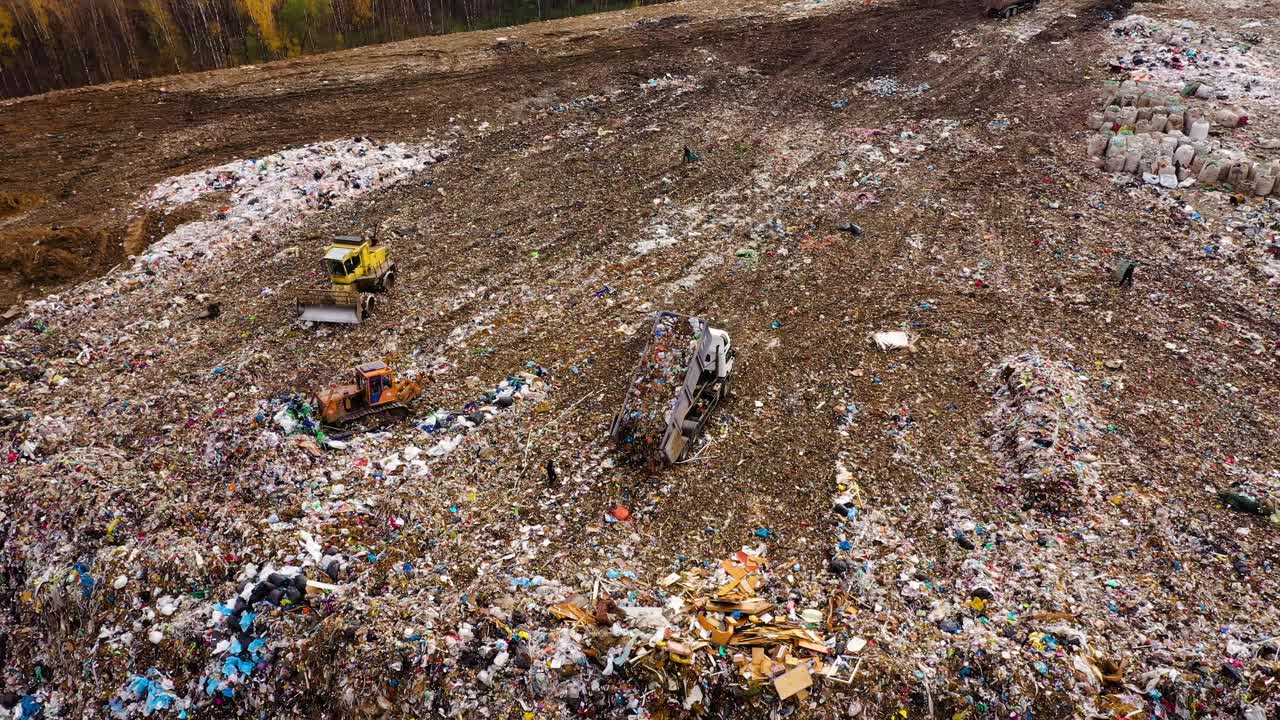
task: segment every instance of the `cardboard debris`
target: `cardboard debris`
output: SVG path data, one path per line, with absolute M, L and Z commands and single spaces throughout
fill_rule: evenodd
M 775 604 L 747 591 L 764 585 L 765 558 L 740 552 L 720 563 L 719 570 L 726 582 L 688 572 L 662 578 L 658 586 L 681 589 L 682 595 L 669 597 L 662 607 L 620 606 L 625 625 L 638 647 L 630 659 L 631 664 L 641 664 L 655 672 L 666 673 L 668 662 L 693 670 L 722 656 L 725 647 L 737 652 L 750 647 L 750 662 L 744 656 L 738 663 L 743 680 L 768 680 L 798 662 L 807 667 L 823 669 L 822 658 L 832 653 L 823 635 L 774 611 Z M 548 609 L 553 616 L 602 631 L 606 624 L 572 601 L 552 605 Z M 783 682 L 789 696 L 809 686 L 808 668 L 802 673 L 794 672 Z M 709 585 L 716 589 L 712 596 L 703 594 Z
M 774 686 L 780 698 L 784 700 L 810 688 L 813 683 L 811 674 L 807 665 L 802 664 L 774 679 Z
M 549 612 L 556 617 L 575 621 L 584 625 L 592 625 L 596 624 L 596 618 L 584 608 L 578 606 L 572 603 L 561 603 L 548 608 Z
M 309 579 L 307 582 L 307 589 L 309 594 L 326 594 L 336 592 L 340 590 L 340 586 Z

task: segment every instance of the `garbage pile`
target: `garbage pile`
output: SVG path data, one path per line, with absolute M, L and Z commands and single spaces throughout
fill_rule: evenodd
M 268 418 L 288 436 L 300 432 L 315 435 L 317 439 L 323 441 L 324 435 L 316 410 L 312 403 L 297 394 L 284 396 L 261 402 L 259 411 L 255 418 L 256 424 L 266 426 Z
M 638 86 L 644 91 L 670 91 L 674 95 L 678 95 L 696 90 L 700 87 L 697 76 L 675 75 L 667 74 L 660 77 L 651 78 Z
M 1235 511 L 1267 517 L 1274 524 L 1280 525 L 1280 471 L 1272 471 L 1268 475 L 1256 470 L 1243 469 L 1228 463 L 1223 481 L 1224 485 L 1218 490 L 1218 498 L 1227 507 Z
M 684 709 L 701 715 L 714 707 L 714 699 L 734 690 L 741 694 L 759 690 L 765 684 L 771 685 L 780 700 L 804 693 L 813 683 L 813 675 L 836 676 L 845 665 L 830 659 L 834 649 L 818 630 L 837 618 L 815 607 L 796 611 L 778 606 L 758 594 L 766 583 L 762 550 L 742 549 L 718 565 L 711 574 L 689 569 L 662 577 L 658 589 L 629 592 L 620 603 L 609 595 L 590 597 L 576 596 L 548 608 L 551 614 L 583 629 L 582 643 L 597 650 L 593 654 L 605 677 L 624 671 L 647 682 L 655 706 L 661 707 L 672 699 Z
M 1112 69 L 1128 73 L 1135 79 L 1147 79 L 1167 87 L 1181 87 L 1188 81 L 1209 80 L 1196 96 L 1211 99 L 1245 98 L 1272 99 L 1280 97 L 1280 64 L 1276 63 L 1276 50 L 1260 40 L 1253 28 L 1261 27 L 1259 21 L 1244 24 L 1240 30 L 1234 32 L 1186 19 L 1163 21 L 1139 14 L 1132 14 L 1112 25 L 1110 36 L 1122 53 L 1111 60 Z
M 992 429 L 989 446 L 1001 460 L 1009 489 L 1025 498 L 1028 504 L 1053 513 L 1062 512 L 1077 504 L 1085 493 L 1096 491 L 1099 478 L 1099 459 L 1091 450 L 1097 424 L 1092 415 L 1085 388 L 1077 378 L 1078 373 L 1066 362 L 1050 359 L 1033 351 L 1007 358 L 989 373 L 998 384 L 992 396 L 997 406 L 987 417 Z
M 531 361 L 527 365 L 528 370 L 507 377 L 494 388 L 476 400 L 468 403 L 459 410 L 439 409 L 415 424 L 426 433 L 443 432 L 454 428 L 467 429 L 476 427 L 491 419 L 497 411 L 509 408 L 518 401 L 527 400 L 536 403 L 544 399 L 548 389 L 549 371 Z
M 1205 247 L 1205 254 L 1229 258 L 1236 254 L 1245 254 L 1251 257 L 1251 265 L 1267 278 L 1267 284 L 1274 287 L 1280 285 L 1280 199 L 1272 198 L 1267 204 L 1259 206 L 1240 204 L 1236 207 L 1233 216 L 1226 220 L 1224 232 L 1212 236 L 1213 244 Z M 1263 338 L 1255 333 L 1250 333 L 1249 341 L 1258 346 L 1263 346 Z M 1234 240 L 1233 233 L 1240 233 L 1240 242 Z
M 207 286 L 189 282 L 193 264 L 200 264 L 209 276 L 238 277 L 243 274 L 242 252 L 262 259 L 275 254 L 287 232 L 309 216 L 340 206 L 375 189 L 387 188 L 448 157 L 447 151 L 435 146 L 382 143 L 363 137 L 304 145 L 260 158 L 240 160 L 167 180 L 154 187 L 140 209 L 140 217 L 216 199 L 208 219 L 185 223 L 152 244 L 126 268 L 28 304 L 23 322 L 42 322 L 42 318 L 57 316 L 65 322 L 83 318 L 100 309 L 124 304 L 130 309 L 150 304 L 190 316 L 192 300 L 204 304 Z M 146 327 L 150 323 L 172 322 L 174 318 L 148 317 L 133 321 L 128 327 Z
M 226 245 L 271 237 L 308 215 L 325 210 L 368 192 L 399 182 L 448 157 L 447 151 L 436 147 L 377 142 L 361 137 L 300 146 L 256 159 L 238 160 L 171 179 L 154 187 L 144 206 L 149 211 L 170 211 L 215 194 L 230 194 L 225 204 L 211 219 L 186 223 L 148 247 L 139 260 L 142 266 L 155 269 L 227 251 Z
M 621 94 L 593 85 L 547 97 L 599 91 L 506 126 L 498 138 L 459 138 L 468 162 L 436 168 L 437 188 L 410 187 L 337 207 L 364 189 L 343 183 L 328 213 L 299 200 L 304 225 L 280 241 L 208 238 L 213 256 L 158 256 L 160 273 L 119 272 L 38 304 L 0 338 L 0 431 L 5 432 L 0 561 L 0 709 L 24 717 L 501 717 L 505 718 L 872 717 L 1272 718 L 1280 700 L 1280 609 L 1273 600 L 1277 459 L 1267 443 L 1274 419 L 1274 295 L 1249 267 L 1222 268 L 1232 248 L 1274 242 L 1277 203 L 1250 199 L 1234 209 L 1099 176 L 1054 134 L 1029 158 L 991 145 L 1032 140 L 1041 68 L 1002 63 L 983 83 L 1017 80 L 1034 112 L 989 122 L 957 81 L 929 105 L 958 119 L 909 117 L 916 108 L 866 95 L 834 114 L 807 74 L 779 95 L 780 76 L 699 64 L 699 81 L 655 79 L 648 63 Z M 667 295 L 731 320 L 749 366 L 716 451 L 658 474 L 621 462 L 604 431 L 624 389 L 642 428 L 662 426 L 686 369 L 691 327 L 638 319 Z M 359 223 L 418 238 L 392 313 L 353 330 L 303 328 L 268 296 L 295 281 L 301 261 L 272 260 L 308 231 Z M 368 433 L 323 429 L 304 393 L 318 378 L 377 355 L 432 377 L 410 420 Z M 191 181 L 194 202 L 267 201 L 249 165 Z M 1133 290 L 1117 290 L 1097 269 L 1120 254 L 1142 259 Z M 969 20 L 943 45 L 960 59 L 985 30 Z M 563 166 L 586 146 L 622 153 L 626 161 Z M 186 320 L 204 292 L 222 295 L 219 318 Z M 680 163 L 679 147 L 707 127 L 698 164 Z M 303 172 L 281 187 L 281 198 L 323 180 Z M 632 241 L 661 226 L 650 254 L 631 253 Z M 1028 43 L 1017 52 L 1066 55 L 1056 43 Z M 231 235 L 255 221 L 216 219 Z M 637 346 L 653 342 L 632 384 Z M 644 451 L 653 434 L 635 433 L 629 450 Z M 999 357 L 988 386 L 971 381 Z M 667 153 L 638 176 L 630 166 Z
M 907 84 L 900 82 L 895 78 L 888 76 L 879 76 L 866 81 L 861 85 L 865 91 L 877 97 L 893 97 L 898 96 L 911 98 L 921 96 L 930 89 L 929 83 Z
M 452 451 L 460 445 L 464 433 L 492 420 L 497 413 L 512 407 L 516 402 L 526 402 L 539 407 L 550 390 L 550 372 L 530 360 L 527 364 L 527 370 L 508 377 L 483 396 L 467 404 L 459 410 L 439 409 L 414 425 L 427 434 L 454 432 L 452 436 L 441 440 L 425 452 L 430 457 L 439 457 Z M 404 452 L 406 460 L 413 464 L 418 453 L 416 447 L 412 446 Z

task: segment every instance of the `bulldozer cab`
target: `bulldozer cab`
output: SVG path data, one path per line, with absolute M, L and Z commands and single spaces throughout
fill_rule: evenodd
M 371 408 L 395 398 L 389 397 L 387 392 L 392 386 L 392 376 L 391 371 L 382 361 L 377 361 L 358 366 L 356 370 L 356 384 L 367 405 Z
M 362 242 L 357 238 L 344 238 L 336 238 L 334 244 L 330 246 L 324 257 L 324 264 L 325 272 L 336 282 L 350 282 L 352 277 L 359 275 L 362 258 Z M 351 239 L 354 242 L 343 242 Z

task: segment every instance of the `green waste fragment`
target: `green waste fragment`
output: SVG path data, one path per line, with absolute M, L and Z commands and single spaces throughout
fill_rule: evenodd
M 1268 512 L 1257 499 L 1249 495 L 1223 490 L 1218 493 L 1218 498 L 1231 509 L 1242 512 L 1258 515 L 1265 515 L 1269 514 Z

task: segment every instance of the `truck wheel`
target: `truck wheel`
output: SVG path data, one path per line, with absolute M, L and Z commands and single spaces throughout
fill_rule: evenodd
M 385 274 L 380 283 L 380 289 L 385 292 L 390 290 L 394 283 L 395 273 L 390 271 Z

